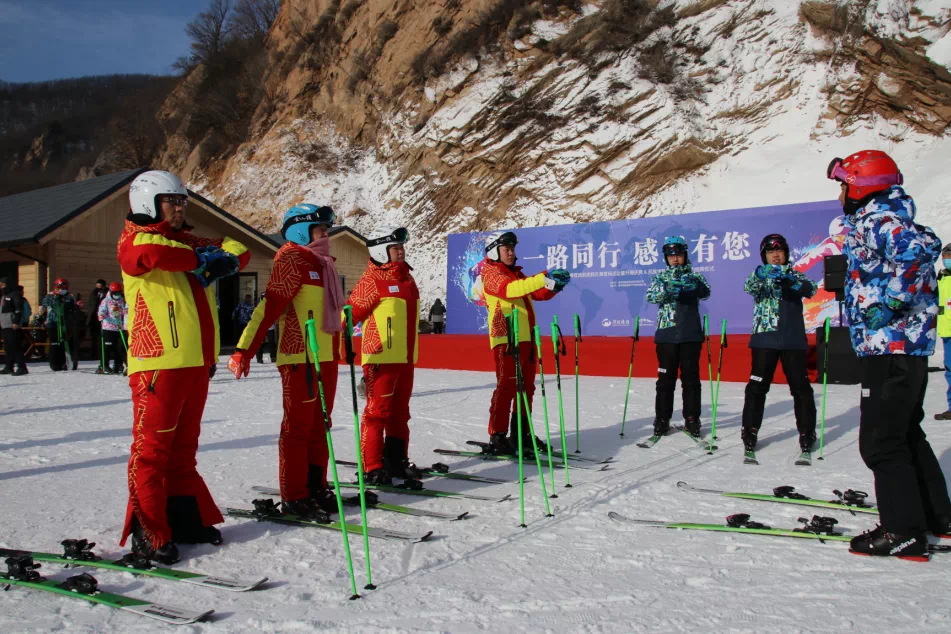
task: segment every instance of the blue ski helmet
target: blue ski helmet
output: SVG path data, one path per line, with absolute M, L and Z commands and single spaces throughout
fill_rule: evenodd
M 663 247 L 663 252 L 665 256 L 670 255 L 687 254 L 688 250 L 687 244 L 684 238 L 680 236 L 670 236 L 665 239 Z
M 328 206 L 319 206 L 304 203 L 296 205 L 285 213 L 281 234 L 287 240 L 302 246 L 310 245 L 310 227 L 315 224 L 330 227 L 335 223 L 336 215 L 332 208 Z

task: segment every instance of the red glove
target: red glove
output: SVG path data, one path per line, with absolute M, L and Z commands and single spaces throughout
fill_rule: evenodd
M 229 359 L 228 366 L 229 371 L 239 380 L 243 376 L 248 376 L 250 369 L 252 355 L 247 350 L 237 349 Z

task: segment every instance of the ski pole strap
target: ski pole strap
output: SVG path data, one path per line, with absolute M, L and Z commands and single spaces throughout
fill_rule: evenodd
M 352 340 L 353 336 L 352 309 L 351 305 L 345 305 L 343 308 L 346 324 L 344 342 L 345 342 L 346 360 L 348 364 L 352 366 L 356 357 Z

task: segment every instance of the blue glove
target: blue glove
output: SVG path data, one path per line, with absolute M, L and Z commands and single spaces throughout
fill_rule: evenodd
M 215 246 L 199 247 L 195 252 L 200 265 L 192 272 L 196 277 L 203 287 L 209 287 L 215 280 L 237 273 L 239 266 L 237 257 Z
M 787 272 L 779 265 L 767 265 L 769 268 L 766 274 L 766 278 L 771 280 L 777 282 L 781 281 L 786 278 Z
M 865 310 L 864 318 L 865 324 L 869 329 L 878 330 L 888 325 L 894 315 L 893 311 L 886 306 L 880 303 L 875 303 Z
M 558 268 L 549 271 L 547 277 L 555 282 L 555 292 L 560 292 L 570 281 L 570 274 L 567 270 Z
M 684 276 L 680 279 L 681 286 L 681 290 L 688 291 L 695 291 L 698 287 L 698 280 L 695 274 L 691 273 Z

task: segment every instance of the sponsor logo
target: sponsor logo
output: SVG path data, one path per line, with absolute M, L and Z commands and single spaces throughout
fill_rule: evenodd
M 601 321 L 601 325 L 604 327 L 621 326 L 629 327 L 633 325 L 633 321 L 630 319 L 612 319 L 606 318 Z
M 750 379 L 751 381 L 762 382 L 762 378 L 758 376 L 752 375 L 751 374 Z
M 889 554 L 894 554 L 913 544 L 917 541 L 916 538 L 911 538 L 905 542 L 894 547 L 889 551 Z
M 662 374 L 666 374 L 666 368 L 658 368 L 658 373 Z
M 388 289 L 390 293 L 398 293 L 399 291 L 399 286 L 390 285 Z
M 309 273 L 311 281 L 312 280 L 319 280 L 320 278 L 319 273 L 315 271 L 310 271 Z

